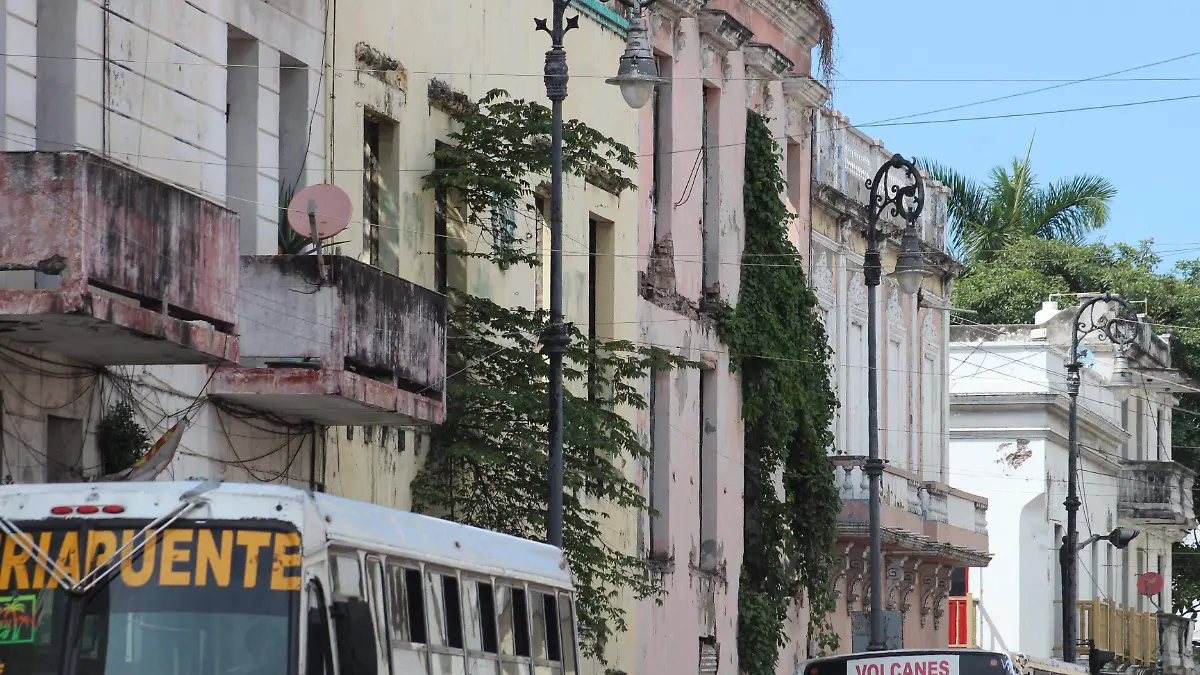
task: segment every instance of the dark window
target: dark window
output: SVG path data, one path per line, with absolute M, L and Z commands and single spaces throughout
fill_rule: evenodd
M 424 598 L 421 588 L 421 574 L 419 570 L 405 568 L 403 572 L 405 591 L 407 598 L 408 617 L 410 633 L 410 641 L 418 643 L 426 643 L 428 640 L 427 636 Z
M 956 568 L 951 571 L 950 597 L 958 597 L 967 595 L 967 568 Z
M 306 671 L 307 675 L 324 675 L 332 672 L 330 655 L 328 623 L 325 603 L 319 582 L 312 580 L 309 585 L 307 646 L 307 658 Z
M 493 586 L 488 583 L 479 582 L 478 586 L 479 608 L 481 623 L 482 651 L 489 653 L 498 653 L 498 644 L 495 605 Z
M 464 644 L 463 637 L 462 615 L 458 581 L 454 576 L 442 575 L 443 599 L 446 623 L 446 646 L 462 650 Z
M 515 655 L 520 656 L 530 657 L 530 637 L 527 598 L 524 590 L 513 588 L 512 591 L 514 623 Z
M 552 661 L 562 661 L 562 645 L 558 627 L 559 627 L 556 597 L 552 595 L 540 594 L 542 600 L 545 614 L 548 658 Z

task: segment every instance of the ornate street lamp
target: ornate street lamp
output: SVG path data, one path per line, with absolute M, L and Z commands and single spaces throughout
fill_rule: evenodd
M 868 205 L 867 249 L 864 258 L 864 275 L 867 288 L 868 410 L 868 456 L 863 469 L 870 481 L 869 506 L 870 637 L 867 650 L 876 651 L 887 649 L 884 627 L 883 603 L 884 587 L 880 518 L 882 477 L 885 465 L 879 453 L 879 421 L 877 355 L 877 292 L 882 278 L 882 263 L 879 248 L 881 236 L 879 221 L 885 211 L 904 220 L 906 224 L 894 277 L 900 290 L 908 296 L 918 291 L 927 272 L 916 231 L 916 222 L 924 206 L 924 187 L 920 173 L 913 163 L 896 154 L 878 170 L 874 178 L 866 183 L 870 193 Z M 892 170 L 904 170 L 904 184 L 892 183 Z
M 547 542 L 562 549 L 563 525 L 563 362 L 569 343 L 569 334 L 563 320 L 562 299 L 563 128 L 562 103 L 567 95 L 568 71 L 563 37 L 570 30 L 579 27 L 578 16 L 564 17 L 571 0 L 553 0 L 553 20 L 535 19 L 536 29 L 551 35 L 552 47 L 546 54 L 544 73 L 547 94 L 552 104 L 551 165 L 550 264 L 550 321 L 541 334 L 542 352 L 549 356 L 549 486 Z M 646 104 L 656 85 L 665 81 L 658 77 L 657 67 L 646 33 L 646 27 L 640 12 L 656 0 L 621 0 L 632 10 L 625 54 L 621 57 L 618 75 L 607 82 L 621 86 L 622 95 L 631 107 L 640 108 Z
M 1060 548 L 1061 584 L 1063 623 L 1063 660 L 1074 664 L 1077 654 L 1077 554 L 1080 549 L 1077 533 L 1077 515 L 1081 502 L 1077 494 L 1078 453 L 1077 438 L 1077 400 L 1081 385 L 1079 351 L 1080 342 L 1094 332 L 1100 340 L 1106 340 L 1114 344 L 1115 358 L 1114 371 L 1107 386 L 1123 401 L 1133 386 L 1133 380 L 1124 351 L 1139 338 L 1142 325 L 1133 307 L 1122 296 L 1105 293 L 1090 298 L 1080 305 L 1073 320 L 1069 360 L 1066 365 L 1068 394 L 1070 398 L 1069 411 L 1068 488 L 1065 502 L 1067 521 L 1066 533 Z M 1104 312 L 1097 315 L 1093 308 L 1101 301 L 1107 305 Z

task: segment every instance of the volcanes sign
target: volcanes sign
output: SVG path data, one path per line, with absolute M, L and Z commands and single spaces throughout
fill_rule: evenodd
M 847 661 L 847 675 L 959 675 L 959 656 L 955 654 L 915 654 L 873 658 L 853 659 Z

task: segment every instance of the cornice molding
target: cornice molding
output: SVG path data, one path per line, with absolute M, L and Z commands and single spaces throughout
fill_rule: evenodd
M 779 80 L 792 71 L 794 64 L 790 59 L 779 50 L 768 44 L 757 42 L 747 42 L 743 48 L 746 69 L 764 79 Z
M 742 49 L 744 45 L 752 39 L 754 34 L 750 28 L 739 22 L 730 14 L 722 10 L 704 9 L 699 12 L 698 16 L 700 33 L 716 50 L 725 53 Z
M 780 29 L 786 38 L 800 43 L 804 51 L 810 51 L 819 41 L 822 26 L 827 18 L 812 0 L 742 0 L 744 5 L 762 15 L 767 21 Z
M 784 94 L 790 100 L 794 100 L 804 108 L 818 108 L 824 106 L 831 96 L 831 91 L 814 78 L 808 75 L 787 77 L 783 80 Z
M 673 21 L 683 18 L 691 18 L 696 17 L 706 4 L 707 0 L 657 0 L 650 8 L 650 13 L 658 13 Z

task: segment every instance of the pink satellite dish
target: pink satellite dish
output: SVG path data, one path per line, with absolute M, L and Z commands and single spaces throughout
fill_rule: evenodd
M 313 224 L 310 220 L 310 212 L 315 214 L 315 226 L 318 238 L 323 240 L 338 234 L 347 228 L 351 219 L 352 211 L 351 200 L 345 191 L 335 185 L 327 184 L 319 184 L 306 187 L 297 192 L 288 206 L 288 225 L 297 233 L 306 238 L 312 238 Z

